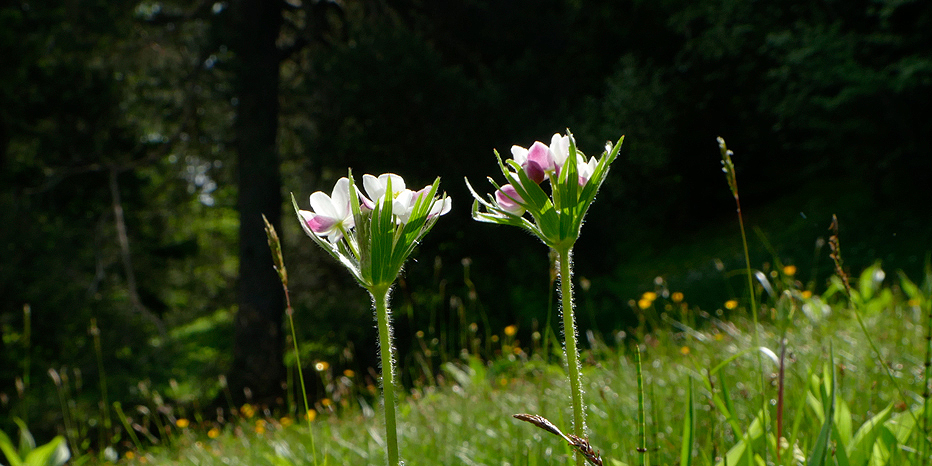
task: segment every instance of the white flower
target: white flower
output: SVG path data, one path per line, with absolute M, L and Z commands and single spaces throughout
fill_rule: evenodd
M 552 137 L 550 146 L 549 147 L 551 157 L 558 171 L 564 164 L 569 155 L 569 137 L 565 135 L 561 136 L 559 133 L 555 133 Z
M 311 231 L 319 236 L 326 236 L 331 243 L 336 243 L 343 237 L 344 233 L 355 226 L 355 222 L 350 203 L 349 179 L 345 177 L 338 180 L 330 196 L 320 191 L 313 193 L 310 197 L 310 203 L 313 211 L 300 210 L 299 213 Z
M 388 180 L 391 179 L 391 183 L 392 191 L 391 195 L 392 201 L 392 213 L 398 218 L 401 223 L 405 223 L 400 219 L 407 219 L 410 215 L 410 211 L 413 206 L 414 193 L 406 187 L 405 183 L 402 177 L 396 174 L 390 173 L 380 175 L 377 179 L 375 176 L 367 174 L 363 176 L 363 184 L 370 199 L 363 199 L 364 206 L 370 209 L 374 209 L 375 205 L 383 203 L 385 199 L 384 197 L 388 188 Z

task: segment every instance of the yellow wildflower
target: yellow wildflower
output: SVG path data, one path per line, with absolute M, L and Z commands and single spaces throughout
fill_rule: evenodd
M 506 336 L 511 337 L 515 336 L 517 332 L 517 326 L 515 325 L 509 325 L 504 328 L 504 332 Z

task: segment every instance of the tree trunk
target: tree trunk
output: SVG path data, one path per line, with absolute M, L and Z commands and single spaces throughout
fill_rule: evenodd
M 284 302 L 282 287 L 274 270 L 261 216 L 265 215 L 280 232 L 281 224 L 281 179 L 276 137 L 278 129 L 279 105 L 279 53 L 276 43 L 282 23 L 282 3 L 275 0 L 239 0 L 231 3 L 232 30 L 228 31 L 236 58 L 235 78 L 237 99 L 236 120 L 234 125 L 238 166 L 238 206 L 240 222 L 239 249 L 238 311 L 234 323 L 235 333 L 233 364 L 227 379 L 234 403 L 275 403 L 281 400 L 284 378 L 282 325 Z

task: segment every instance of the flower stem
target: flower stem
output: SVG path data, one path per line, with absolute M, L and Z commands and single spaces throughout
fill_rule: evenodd
M 392 336 L 389 321 L 389 315 L 388 302 L 390 285 L 376 285 L 369 290 L 372 297 L 376 313 L 379 337 L 380 357 L 382 369 L 382 385 L 384 413 L 386 436 L 386 452 L 389 466 L 399 466 L 399 459 L 395 410 L 395 381 Z
M 565 352 L 571 389 L 573 411 L 574 415 L 574 434 L 581 438 L 586 438 L 585 417 L 582 396 L 580 366 L 577 346 L 577 336 L 573 303 L 571 262 L 572 246 L 557 248 L 559 267 L 559 280 L 560 280 Z M 585 464 L 585 458 L 576 452 L 577 465 L 581 466 Z

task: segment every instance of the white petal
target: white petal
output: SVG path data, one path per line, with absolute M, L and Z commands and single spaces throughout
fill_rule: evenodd
M 392 186 L 393 196 L 400 192 L 405 190 L 406 188 L 404 179 L 400 176 L 396 174 L 392 173 L 386 173 L 379 176 L 379 181 L 382 185 L 383 189 L 387 190 L 387 186 L 389 177 L 391 178 L 391 182 Z
M 514 160 L 520 165 L 524 165 L 526 163 L 528 156 L 528 149 L 520 146 L 515 145 L 511 147 L 511 152 Z
M 333 218 L 337 218 L 338 214 L 333 205 L 331 198 L 323 192 L 317 191 L 310 196 L 310 204 L 316 214 Z
M 364 187 L 369 198 L 376 202 L 385 193 L 386 187 L 379 179 L 366 173 L 363 177 L 363 181 Z
M 343 177 L 338 180 L 335 186 L 332 193 L 331 199 L 338 218 L 343 219 L 352 215 L 350 203 L 349 178 Z
M 441 200 L 437 200 L 433 205 L 430 210 L 429 216 L 431 217 L 439 215 L 444 215 L 450 211 L 452 206 L 452 199 L 448 196 Z
M 557 133 L 552 136 L 550 147 L 550 150 L 555 163 L 559 167 L 561 168 L 569 154 L 569 140 L 568 136 L 562 136 Z
M 396 196 L 393 201 L 393 214 L 399 217 L 403 217 L 407 219 L 413 207 L 413 200 L 414 192 L 410 190 L 405 189 Z M 393 177 L 392 181 L 394 190 L 395 179 Z

